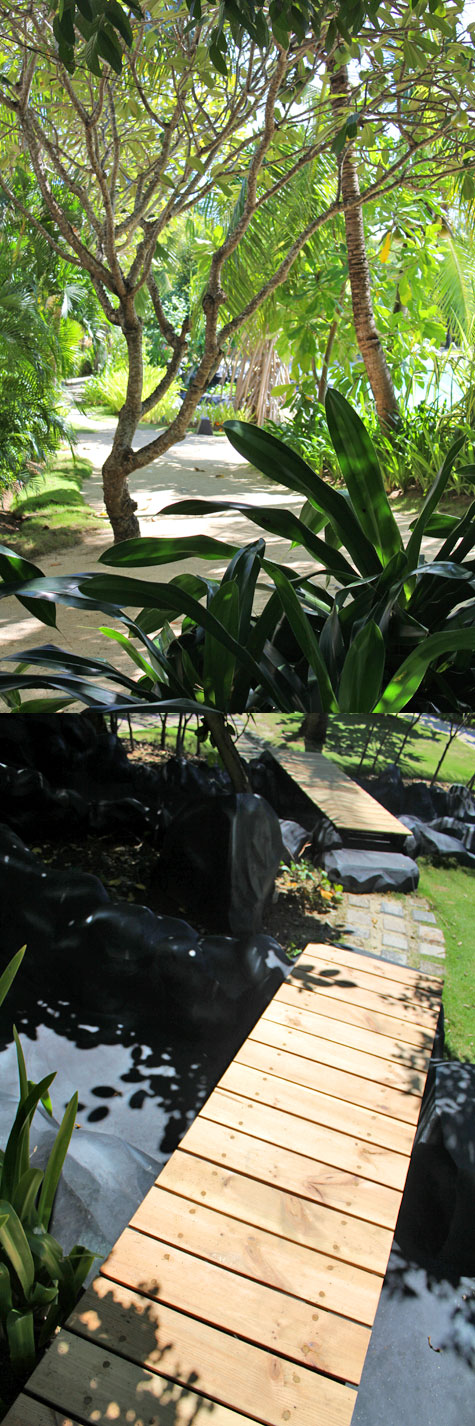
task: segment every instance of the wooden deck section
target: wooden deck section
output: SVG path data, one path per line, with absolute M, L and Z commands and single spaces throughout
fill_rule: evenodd
M 110 1426 L 244 1426 L 252 1420 L 267 1426 L 349 1426 L 401 1201 L 440 1004 L 441 983 L 401 967 L 326 945 L 310 945 L 253 1030 L 108 1257 L 99 1276 L 51 1346 L 3 1426 Z
M 343 836 L 369 837 L 374 844 L 375 838 L 390 839 L 393 844 L 401 844 L 408 834 L 407 828 L 370 795 L 356 784 L 338 765 L 322 754 L 315 752 L 301 752 L 293 749 L 269 747 L 265 751 L 270 752 L 285 772 L 289 774 L 311 800 L 335 825 Z

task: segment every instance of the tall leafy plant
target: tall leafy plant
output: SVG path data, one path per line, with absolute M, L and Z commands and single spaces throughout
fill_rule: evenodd
M 269 477 L 305 498 L 299 516 L 290 510 L 225 501 L 182 501 L 162 513 L 204 514 L 219 510 L 238 510 L 263 529 L 302 547 L 317 563 L 312 577 L 268 560 L 263 539 L 241 551 L 207 536 L 129 540 L 104 553 L 101 558 L 119 573 L 44 580 L 38 570 L 4 550 L 0 555 L 1 594 L 12 593 L 52 623 L 55 601 L 103 610 L 126 626 L 127 632 L 104 630 L 127 649 L 142 672 L 138 684 L 104 661 L 85 660 L 51 648 L 27 651 L 24 662 L 41 666 L 43 674 L 20 673 L 0 676 L 0 693 L 45 684 L 113 709 L 168 699 L 189 700 L 187 711 L 230 713 L 252 707 L 302 708 L 334 712 L 397 712 L 409 706 L 462 708 L 475 691 L 475 567 L 472 556 L 475 534 L 475 503 L 460 518 L 441 514 L 437 509 L 463 438 L 453 444 L 427 495 L 405 546 L 388 501 L 375 450 L 362 422 L 342 396 L 330 390 L 326 405 L 330 435 L 347 487 L 343 490 L 327 485 L 293 450 L 266 432 L 240 422 L 228 423 L 227 432 L 235 447 Z M 232 556 L 221 584 L 182 573 L 168 584 L 140 580 L 119 571 L 183 560 L 191 555 L 211 559 Z M 260 614 L 254 614 L 254 596 L 260 572 L 270 578 L 270 596 Z M 424 564 L 420 546 L 425 534 L 442 536 L 436 558 Z M 91 686 L 86 680 L 100 674 L 127 689 L 126 695 Z M 170 626 L 179 614 L 184 618 L 179 638 Z M 141 610 L 134 621 L 123 610 L 134 606 Z M 474 480 L 474 467 L 463 467 L 467 479 Z
M 48 1231 L 57 1187 L 73 1130 L 78 1104 L 77 1092 L 69 1101 L 44 1171 L 32 1165 L 30 1154 L 30 1128 L 35 1111 L 42 1101 L 50 1111 L 49 1090 L 55 1074 L 49 1073 L 38 1084 L 29 1080 L 19 1036 L 14 1026 L 19 1082 L 19 1104 L 5 1149 L 0 1151 L 0 1364 L 3 1358 L 2 1391 L 11 1396 L 35 1366 L 37 1356 L 73 1308 L 96 1254 L 77 1244 L 66 1257 L 59 1243 Z M 8 992 L 24 955 L 24 946 L 12 959 L 0 977 L 0 1006 Z M 0 1399 L 0 1417 L 4 1414 L 8 1401 Z

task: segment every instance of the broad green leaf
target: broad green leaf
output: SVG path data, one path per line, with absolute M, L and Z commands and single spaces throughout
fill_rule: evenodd
M 225 422 L 224 429 L 233 446 L 259 470 L 269 478 L 301 494 L 325 514 L 332 524 L 353 561 L 363 575 L 371 575 L 379 572 L 380 560 L 371 542 L 366 536 L 351 506 L 343 495 L 322 479 L 284 442 L 253 425 L 237 421 Z
M 32 580 L 36 580 L 43 577 L 41 569 L 29 561 L 18 555 L 8 547 L 0 543 L 0 577 L 6 586 L 19 583 L 24 584 Z M 54 608 L 49 602 L 39 599 L 32 604 L 27 594 L 21 596 L 17 594 L 19 601 L 27 610 L 47 625 L 52 627 L 56 627 L 56 612 Z M 6 588 L 2 590 L 0 586 L 0 597 L 17 591 Z
M 45 1272 L 48 1276 L 50 1281 L 58 1281 L 63 1255 L 61 1246 L 55 1238 L 46 1231 L 42 1225 L 37 1223 L 33 1228 L 27 1227 L 26 1234 L 31 1250 L 33 1258 L 40 1272 Z
M 251 631 L 251 623 L 255 591 L 257 582 L 262 566 L 262 557 L 265 551 L 265 544 L 263 540 L 259 540 L 252 544 L 248 545 L 238 551 L 231 561 L 223 577 L 222 585 L 232 580 L 238 589 L 239 597 L 238 603 L 239 611 L 239 620 L 236 635 L 240 642 L 248 642 Z
M 130 568 L 148 567 L 198 557 L 209 559 L 217 559 L 230 558 L 236 551 L 235 545 L 209 537 L 199 535 L 179 537 L 143 537 L 120 542 L 103 552 L 99 557 L 99 561 L 111 567 Z
M 315 675 L 318 686 L 322 711 L 327 712 L 337 712 L 338 707 L 330 679 L 311 625 L 290 582 L 281 570 L 276 567 L 274 574 L 275 583 L 285 612 L 301 649 Z
M 381 630 L 375 622 L 370 619 L 359 631 L 349 648 L 342 671 L 339 687 L 339 706 L 342 713 L 362 713 L 371 712 L 380 694 L 383 677 L 385 660 L 385 645 Z
M 13 957 L 7 965 L 0 978 L 0 1005 L 2 1004 L 15 977 L 23 958 L 27 946 L 23 946 Z
M 21 1222 L 25 1225 L 30 1222 L 43 1176 L 43 1170 L 29 1167 L 19 1180 L 16 1188 L 12 1196 L 12 1204 Z
M 326 544 L 315 535 L 309 522 L 305 523 L 290 511 L 273 507 L 250 505 L 243 502 L 198 500 L 185 500 L 163 508 L 161 515 L 169 514 L 198 515 L 227 511 L 236 511 L 244 515 L 251 521 L 267 531 L 306 549 L 331 573 L 341 580 L 354 578 L 354 571 L 343 555 L 328 548 Z M 269 563 L 263 566 L 269 571 Z
M 4 1324 L 9 1311 L 11 1311 L 13 1306 L 12 1291 L 12 1285 L 9 1271 L 7 1265 L 0 1261 L 0 1323 Z
M 9 1202 L 5 1200 L 0 1200 L 0 1243 L 21 1285 L 22 1291 L 27 1299 L 33 1286 L 35 1274 L 33 1257 L 23 1228 L 20 1220 Z
M 203 687 L 206 700 L 223 711 L 227 711 L 230 703 L 236 662 L 235 656 L 219 642 L 207 631 L 205 635 L 203 659 Z M 220 586 L 210 603 L 210 609 L 213 614 L 237 641 L 239 630 L 239 590 L 234 582 L 230 581 Z
M 362 421 L 343 396 L 330 387 L 326 394 L 325 406 L 328 425 L 331 438 L 356 516 L 366 535 L 376 551 L 381 562 L 384 566 L 402 547 L 401 536 L 387 497 L 381 472 L 374 447 Z
M 11 1364 L 16 1375 L 22 1379 L 30 1374 L 36 1363 L 36 1353 L 34 1335 L 34 1320 L 32 1311 L 24 1312 L 12 1309 L 6 1320 L 6 1327 Z
M 109 628 L 106 626 L 101 626 L 99 632 L 124 648 L 131 659 L 154 683 L 157 677 L 158 663 L 155 668 L 152 665 L 134 646 L 129 637 L 120 631 Z
M 459 436 L 452 444 L 434 482 L 425 499 L 406 548 L 406 556 L 409 564 L 415 566 L 418 562 L 422 539 L 426 531 L 430 518 L 437 506 L 446 486 L 457 455 L 465 440 L 465 436 Z
M 454 653 L 460 650 L 475 650 L 475 627 L 467 629 L 453 629 L 449 632 L 436 633 L 428 636 L 406 659 L 386 687 L 381 698 L 373 712 L 378 713 L 396 713 L 403 710 L 417 691 L 428 667 L 439 658 L 446 654 Z

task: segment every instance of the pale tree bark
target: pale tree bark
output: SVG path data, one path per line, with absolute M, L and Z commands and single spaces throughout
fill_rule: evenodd
M 357 342 L 373 394 L 380 424 L 390 427 L 397 425 L 399 417 L 398 403 L 391 375 L 376 325 L 372 302 L 371 279 L 366 247 L 362 207 L 355 146 L 350 140 L 342 151 L 340 166 L 340 191 L 345 225 L 348 265 L 355 333 Z M 330 90 L 333 113 L 342 125 L 351 111 L 351 88 L 346 65 L 336 69 L 334 60 L 328 59 L 327 66 L 330 76 Z

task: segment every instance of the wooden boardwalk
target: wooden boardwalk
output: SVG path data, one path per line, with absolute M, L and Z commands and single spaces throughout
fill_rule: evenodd
M 401 1201 L 440 1004 L 441 983 L 401 967 L 326 945 L 310 945 L 253 1030 L 108 1257 L 98 1277 L 44 1357 L 3 1426 L 110 1426 L 246 1426 L 250 1419 L 268 1426 L 349 1426 Z
M 269 746 L 265 749 L 293 779 L 310 799 L 335 825 L 344 838 L 357 836 L 359 840 L 370 839 L 372 843 L 381 838 L 391 841 L 395 846 L 402 843 L 408 835 L 408 829 L 369 794 L 356 783 L 335 763 L 321 753 L 313 752 L 303 752 L 289 748 Z M 239 745 L 245 747 L 243 739 Z

